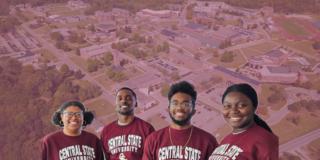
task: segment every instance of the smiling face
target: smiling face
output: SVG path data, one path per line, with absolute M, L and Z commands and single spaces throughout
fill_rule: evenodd
M 68 134 L 69 135 L 78 135 L 80 132 L 81 134 L 82 126 L 84 118 L 82 110 L 79 107 L 75 106 L 68 106 L 61 114 L 61 119 L 63 123 L 64 127 L 63 128 L 64 133 Z
M 223 109 L 222 111 L 224 118 L 228 124 L 232 127 L 234 132 L 238 132 L 246 129 L 251 126 L 254 122 L 254 114 L 255 110 L 250 99 L 245 95 L 239 92 L 231 92 L 226 95 L 226 96 L 223 102 Z
M 116 98 L 116 112 L 122 115 L 133 115 L 134 109 L 137 104 L 136 98 L 134 96 L 132 92 L 126 89 L 121 89 L 123 90 L 118 91 Z
M 190 124 L 191 117 L 192 117 L 195 111 L 193 105 L 191 96 L 187 94 L 180 92 L 178 92 L 172 96 L 170 102 L 169 108 L 169 112 L 170 116 L 174 123 L 180 126 L 182 126 Z

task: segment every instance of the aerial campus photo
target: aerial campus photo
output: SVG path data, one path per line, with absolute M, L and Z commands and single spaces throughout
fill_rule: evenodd
M 39 140 L 47 134 L 58 129 L 50 121 L 52 115 L 62 103 L 71 100 L 77 100 L 84 103 L 87 108 L 95 114 L 95 120 L 84 129 L 99 136 L 103 127 L 118 118 L 115 109 L 115 96 L 117 89 L 125 86 L 133 89 L 137 95 L 138 106 L 135 110 L 136 116 L 152 124 L 156 130 L 167 126 L 172 122 L 168 113 L 168 91 L 171 84 L 185 80 L 193 84 L 198 94 L 196 105 L 196 112 L 192 119 L 191 123 L 215 136 L 218 142 L 232 130 L 221 114 L 223 106 L 221 102 L 223 92 L 228 86 L 238 83 L 248 83 L 258 92 L 259 106 L 255 112 L 264 119 L 279 138 L 279 155 L 281 160 L 319 160 L 320 154 L 320 0 L 314 0 L 100 0 L 0 0 L 0 137 L 0 155 L 2 160 L 39 159 Z

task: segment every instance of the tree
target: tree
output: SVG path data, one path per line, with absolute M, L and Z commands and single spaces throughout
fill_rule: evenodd
M 164 41 L 162 47 L 162 51 L 166 52 L 164 53 L 169 53 L 170 51 L 170 46 L 168 42 L 166 41 Z
M 88 30 L 92 32 L 96 32 L 96 30 L 95 25 L 91 24 L 88 26 Z
M 103 63 L 107 66 L 110 66 L 111 65 L 114 58 L 113 59 L 113 54 L 109 51 L 106 53 L 105 53 L 101 59 Z
M 180 76 L 178 72 L 174 72 L 170 75 L 172 80 L 175 81 L 179 80 L 180 78 Z
M 63 41 L 64 39 L 64 38 L 60 32 L 51 32 L 50 35 L 51 39 L 55 40 L 56 41 Z
M 97 71 L 100 64 L 101 63 L 97 60 L 93 59 L 88 59 L 87 62 L 87 68 L 88 72 L 93 72 Z
M 129 63 L 129 60 L 127 59 L 124 59 L 120 60 L 120 66 L 124 67 L 125 65 Z
M 56 48 L 61 49 L 67 52 L 72 50 L 71 49 L 64 41 L 56 41 L 56 45 L 55 43 Z
M 0 33 L 6 33 L 15 29 L 15 25 L 16 26 L 21 24 L 18 20 L 17 18 L 11 16 L 1 17 L 0 15 Z
M 312 47 L 316 50 L 320 50 L 320 41 L 315 41 L 312 45 Z
M 222 42 L 219 46 L 220 49 L 224 49 L 231 46 L 232 44 L 231 45 L 231 40 L 230 39 L 226 39 L 226 40 Z
M 65 77 L 70 76 L 72 73 L 72 71 L 70 70 L 68 65 L 64 64 L 60 67 L 60 73 Z
M 78 70 L 74 73 L 74 77 L 77 79 L 80 79 L 84 77 L 85 75 L 79 70 Z
M 233 52 L 227 52 L 229 51 L 225 52 L 224 55 L 223 53 L 220 59 L 220 61 L 225 63 L 229 63 L 233 62 L 234 58 Z
M 139 33 L 134 33 L 132 37 L 129 38 L 129 40 L 134 42 L 135 43 L 145 43 L 146 41 L 145 37 L 144 36 L 140 36 Z
M 51 117 L 59 105 L 66 101 L 92 98 L 100 95 L 101 93 L 100 88 L 85 81 L 83 84 L 81 80 L 74 80 L 75 78 L 62 76 L 62 73 L 67 73 L 67 69 L 63 66 L 59 71 L 55 68 L 50 67 L 34 68 L 30 65 L 23 65 L 15 59 L 7 57 L 0 57 L 0 65 L 2 69 L 0 73 L 0 88 L 1 92 L 0 97 L 0 101 L 1 105 L 0 110 L 1 115 L 0 118 L 1 133 L 11 133 L 9 134 L 2 134 L 0 154 L 2 159 L 27 159 L 38 159 L 39 155 L 38 151 L 39 141 L 45 134 L 52 132 L 57 129 L 50 122 Z M 21 134 L 21 131 L 25 132 L 27 134 Z M 79 84 L 74 85 L 75 81 Z
M 112 70 L 114 69 L 110 68 L 106 71 L 107 76 L 112 80 L 116 82 L 117 82 L 121 81 L 128 78 L 127 77 L 122 71 L 118 71 L 116 72 Z
M 80 48 L 76 48 L 75 54 L 79 56 L 81 55 Z
M 81 44 L 85 43 L 84 36 L 84 35 L 76 33 L 77 32 L 71 32 L 69 37 L 69 41 L 72 43 L 76 43 Z
M 9 14 L 9 10 L 10 12 L 9 8 L 10 10 L 9 3 L 7 0 L 3 0 L 1 1 L 0 2 L 0 16 L 10 15 Z
M 79 96 L 80 101 L 85 101 L 85 100 L 93 98 L 98 96 L 102 94 L 102 92 L 100 88 L 100 87 L 97 86 L 92 84 L 87 81 L 83 81 L 83 82 L 79 84 L 80 88 L 78 94 L 78 98 Z
M 166 83 L 162 85 L 161 91 L 161 95 L 165 97 L 167 97 L 169 92 L 170 87 L 169 84 Z
M 177 24 L 172 24 L 171 27 L 172 30 L 178 30 Z
M 191 20 L 192 20 L 194 12 L 193 14 L 193 8 L 194 8 L 196 4 L 189 4 L 191 5 L 187 6 L 186 11 L 186 19 Z

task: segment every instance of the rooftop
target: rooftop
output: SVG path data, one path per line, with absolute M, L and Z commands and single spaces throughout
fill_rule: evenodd
M 161 29 L 161 34 L 162 34 L 166 36 L 175 37 L 179 35 L 175 32 L 165 29 L 163 29 L 162 31 Z
M 258 81 L 245 76 L 246 75 L 243 75 L 239 73 L 229 70 L 228 69 L 221 66 L 217 66 L 216 68 L 215 66 L 215 69 L 225 73 L 229 75 L 237 78 L 250 83 L 256 85 L 260 85 L 260 82 Z
M 282 73 L 284 74 L 296 72 L 294 70 L 294 68 L 287 66 L 281 66 L 277 67 L 271 66 L 267 66 L 267 70 L 268 69 L 270 73 L 280 74 Z
M 199 29 L 204 29 L 207 27 L 205 26 L 200 24 L 189 22 L 191 23 L 189 23 L 184 26 L 191 29 L 196 29 L 194 30 Z

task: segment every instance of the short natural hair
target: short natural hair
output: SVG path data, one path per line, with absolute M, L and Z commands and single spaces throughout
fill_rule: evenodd
M 194 105 L 195 107 L 195 103 L 197 98 L 197 93 L 194 88 L 194 86 L 190 83 L 186 81 L 182 81 L 177 83 L 176 83 L 172 85 L 171 85 L 168 95 L 168 100 L 171 101 L 172 96 L 175 94 L 179 92 L 187 94 L 191 96 L 192 100 L 193 107 Z

